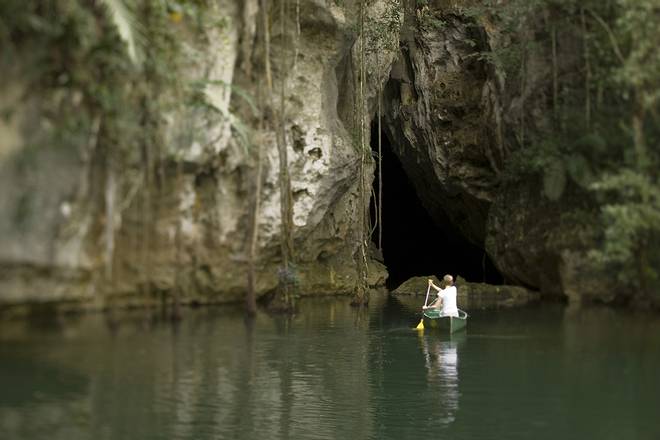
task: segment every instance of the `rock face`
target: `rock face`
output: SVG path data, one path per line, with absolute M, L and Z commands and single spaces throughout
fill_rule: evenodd
M 403 49 L 393 67 L 384 98 L 386 127 L 394 149 L 426 208 L 437 222 L 445 228 L 455 229 L 475 244 L 483 244 L 488 209 L 495 196 L 497 177 L 504 153 L 496 141 L 496 124 L 493 115 L 493 106 L 497 105 L 494 79 L 490 78 L 487 65 L 474 56 L 486 48 L 485 33 L 476 32 L 474 25 L 467 17 L 457 15 L 452 8 L 426 9 L 413 16 L 409 10 L 406 16 L 407 31 L 402 34 Z M 476 46 L 469 44 L 474 38 L 478 42 Z
M 4 75 L 0 95 L 0 147 L 0 304 L 65 301 L 99 308 L 115 302 L 143 304 L 178 295 L 181 302 L 240 302 L 245 293 L 250 220 L 258 150 L 263 153 L 263 182 L 258 216 L 257 289 L 261 296 L 273 291 L 278 282 L 280 217 L 276 123 L 283 116 L 292 188 L 296 281 L 302 294 L 350 292 L 354 287 L 359 205 L 359 154 L 355 140 L 356 93 L 359 89 L 358 2 L 299 1 L 300 8 L 282 27 L 276 6 L 268 12 L 270 48 L 266 52 L 263 13 L 257 0 L 223 0 L 184 14 L 162 9 L 162 2 L 144 2 L 148 25 L 160 30 L 143 69 L 105 68 L 106 59 L 95 60 L 96 47 L 119 42 L 112 28 L 87 39 L 65 33 L 76 26 L 60 27 L 78 51 L 47 58 L 59 40 L 48 40 L 37 30 L 16 29 L 20 43 L 11 57 L 0 60 Z M 378 93 L 382 91 L 384 129 L 424 205 L 438 225 L 484 248 L 507 281 L 574 299 L 614 299 L 602 273 L 584 277 L 585 252 L 568 240 L 553 239 L 575 229 L 560 214 L 584 203 L 580 197 L 564 197 L 559 204 L 543 198 L 537 177 L 502 178 L 521 137 L 517 122 L 526 117 L 528 130 L 541 132 L 547 127 L 547 90 L 552 81 L 547 53 L 531 51 L 520 76 L 507 76 L 486 57 L 504 45 L 502 33 L 486 14 L 474 13 L 472 1 L 403 2 L 376 0 L 368 3 L 365 33 L 366 78 L 363 87 L 368 115 L 374 116 Z M 58 12 L 83 30 L 98 19 L 92 10 L 68 17 L 69 9 Z M 270 68 L 276 93 L 285 78 L 283 115 L 278 96 L 266 100 L 266 68 Z M 384 265 L 370 260 L 369 284 L 382 287 L 387 275 Z M 96 100 L 119 87 L 120 105 Z M 39 10 L 25 5 L 25 24 Z M 54 65 L 35 75 L 31 68 L 44 65 L 44 59 Z M 368 158 L 367 175 L 373 177 L 374 161 Z M 134 118 L 121 118 L 127 108 L 135 112 Z M 119 45 L 113 56 L 128 58 Z M 565 54 L 567 71 L 575 58 Z M 172 69 L 175 80 L 162 73 Z M 65 121 L 57 115 L 76 115 Z
M 562 198 L 554 201 L 545 196 L 543 184 L 537 174 L 513 171 L 512 160 L 526 133 L 520 130 L 522 120 L 528 133 L 550 135 L 548 93 L 552 86 L 552 69 L 549 49 L 539 42 L 537 49 L 528 52 L 523 66 L 512 72 L 511 66 L 504 66 L 508 71 L 489 61 L 489 54 L 500 51 L 508 38 L 487 13 L 475 12 L 474 2 L 451 2 L 437 1 L 415 8 L 406 9 L 405 24 L 401 36 L 401 51 L 393 66 L 384 95 L 386 129 L 394 150 L 415 187 L 420 199 L 437 224 L 446 230 L 460 234 L 476 245 L 482 247 L 508 282 L 540 290 L 546 295 L 566 295 L 572 300 L 588 299 L 608 302 L 614 298 L 605 285 L 615 283 L 610 273 L 589 273 L 584 263 L 598 231 L 589 231 L 578 238 L 575 233 L 581 226 L 562 217 L 566 213 L 589 206 L 588 198 L 567 184 Z M 561 43 L 559 71 L 569 75 L 578 70 L 576 58 L 570 52 L 577 44 L 568 34 Z M 530 40 L 537 38 L 532 31 L 543 27 L 539 17 L 526 17 Z
M 551 253 L 546 240 L 547 234 L 557 227 L 562 207 L 539 196 L 541 189 L 531 181 L 527 186 L 503 187 L 491 209 L 488 224 L 488 238 L 486 242 L 486 248 L 489 254 L 495 258 L 498 266 L 513 283 L 537 287 L 545 292 L 560 293 L 561 288 L 558 278 L 558 255 Z M 529 206 L 533 209 L 520 210 L 521 206 Z
M 495 286 L 482 283 L 471 283 L 459 277 L 456 281 L 458 296 L 457 300 L 459 304 L 467 310 L 517 307 L 527 305 L 536 302 L 540 299 L 540 293 L 518 286 L 507 285 Z
M 428 279 L 432 279 L 436 285 L 440 285 L 440 282 L 436 276 L 432 275 L 427 277 L 414 277 L 409 279 L 396 288 L 392 293 L 394 294 L 413 295 L 423 295 L 427 292 L 428 284 Z
M 126 77 L 133 85 L 126 99 L 139 104 L 139 89 L 159 104 L 137 113 L 145 121 L 139 129 L 148 139 L 134 152 L 113 157 L 120 148 L 106 123 L 113 115 L 91 113 L 81 106 L 77 111 L 91 120 L 77 139 L 67 139 L 67 149 L 58 150 L 49 144 L 48 119 L 42 110 L 53 106 L 54 93 L 30 92 L 24 74 L 30 61 L 4 66 L 9 73 L 2 85 L 3 108 L 17 109 L 2 127 L 3 139 L 0 151 L 0 304 L 73 300 L 83 305 L 103 306 L 114 302 L 144 304 L 178 293 L 181 301 L 214 302 L 241 301 L 245 295 L 249 221 L 255 171 L 255 148 L 261 148 L 264 159 L 259 227 L 257 290 L 262 295 L 274 290 L 278 282 L 280 218 L 277 150 L 275 142 L 277 99 L 265 105 L 266 121 L 261 125 L 250 108 L 265 86 L 263 15 L 256 0 L 238 1 L 225 0 L 197 12 L 209 26 L 196 26 L 195 17 L 164 12 L 159 27 L 182 41 L 173 61 L 181 89 L 195 84 L 202 107 L 176 103 L 178 90 L 156 89 L 149 77 Z M 271 68 L 275 91 L 285 77 L 285 129 L 294 205 L 295 280 L 301 294 L 348 293 L 355 287 L 354 253 L 357 243 L 359 154 L 352 137 L 358 55 L 357 2 L 341 5 L 309 0 L 300 2 L 299 22 L 291 15 L 282 30 L 277 7 L 269 9 Z M 372 50 L 367 55 L 368 75 L 364 91 L 372 108 L 378 84 L 386 80 L 394 52 L 380 49 L 376 66 Z M 369 281 L 372 286 L 383 286 L 387 275 L 382 263 L 369 262 Z M 371 2 L 367 14 L 373 18 L 386 14 L 386 1 Z M 86 101 L 85 93 L 63 88 L 58 92 L 66 99 Z M 148 3 L 150 22 L 161 3 Z M 169 55 L 152 50 L 152 61 Z M 373 176 L 373 159 L 367 165 L 367 176 Z M 36 13 L 26 6 L 25 15 Z M 253 127 L 247 135 L 243 126 Z

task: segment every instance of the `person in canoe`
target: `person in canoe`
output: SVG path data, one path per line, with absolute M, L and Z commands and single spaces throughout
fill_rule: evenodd
M 428 279 L 429 286 L 434 288 L 438 292 L 436 301 L 432 304 L 423 308 L 428 308 L 433 307 L 441 309 L 441 315 L 444 316 L 458 317 L 459 315 L 457 305 L 457 292 L 456 288 L 453 284 L 453 277 L 450 275 L 445 275 L 443 278 L 444 289 L 437 286 L 433 283 L 432 279 Z

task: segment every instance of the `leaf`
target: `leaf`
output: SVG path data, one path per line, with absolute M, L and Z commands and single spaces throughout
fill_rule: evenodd
M 228 110 L 214 105 L 211 103 L 205 101 L 201 104 L 207 109 L 219 114 L 229 122 L 232 129 L 236 134 L 236 138 L 246 154 L 251 144 L 250 140 L 251 136 L 251 132 L 250 127 L 243 123 L 241 119 Z
M 584 156 L 580 154 L 572 154 L 568 159 L 566 165 L 568 173 L 572 180 L 581 187 L 585 189 L 589 188 L 589 187 L 594 180 L 594 175 L 590 164 Z
M 584 153 L 592 156 L 597 157 L 601 155 L 607 154 L 608 150 L 607 144 L 603 137 L 595 133 L 591 133 L 578 138 L 575 144 L 575 148 Z
M 106 7 L 117 30 L 121 39 L 126 43 L 129 57 L 133 63 L 138 64 L 138 59 L 136 45 L 136 36 L 138 33 L 138 24 L 133 14 L 127 7 L 123 0 L 101 0 L 102 4 Z
M 550 159 L 548 164 L 544 171 L 543 185 L 544 187 L 544 193 L 551 201 L 557 201 L 563 194 L 566 184 L 566 169 L 561 159 L 557 158 Z

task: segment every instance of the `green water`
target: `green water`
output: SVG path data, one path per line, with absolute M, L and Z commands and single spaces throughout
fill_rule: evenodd
M 660 319 L 606 309 L 571 310 L 554 304 L 516 310 L 472 312 L 466 333 L 452 336 L 410 330 L 420 320 L 415 308 L 419 299 L 398 300 L 374 297 L 368 311 L 353 310 L 344 299 L 304 300 L 299 314 L 291 319 L 260 314 L 252 324 L 246 322 L 239 311 L 229 308 L 188 309 L 181 324 L 174 326 L 142 311 L 122 318 L 118 325 L 110 325 L 100 314 L 42 322 L 0 322 L 0 439 L 511 439 L 660 439 Z

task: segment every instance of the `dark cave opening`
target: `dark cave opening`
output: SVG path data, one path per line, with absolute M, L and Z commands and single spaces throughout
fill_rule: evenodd
M 435 274 L 439 279 L 445 274 L 458 275 L 471 282 L 486 282 L 492 284 L 502 284 L 503 279 L 483 249 L 469 242 L 459 234 L 447 232 L 431 218 L 419 199 L 412 183 L 407 176 L 399 159 L 394 152 L 384 131 L 381 136 L 382 149 L 383 185 L 383 208 L 382 213 L 383 227 L 382 244 L 384 261 L 389 273 L 387 288 L 393 290 L 410 277 Z M 378 168 L 378 124 L 371 124 L 371 146 Z M 374 195 L 371 200 L 371 219 L 376 219 L 375 204 L 379 192 L 378 169 L 377 167 L 374 182 Z M 378 246 L 378 224 L 372 236 L 372 241 Z

